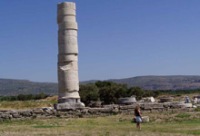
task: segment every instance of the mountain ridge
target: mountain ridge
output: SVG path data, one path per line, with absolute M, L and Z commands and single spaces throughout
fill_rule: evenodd
M 125 78 L 119 79 L 115 79 L 103 80 L 106 81 L 111 81 L 117 83 L 123 84 L 127 84 L 128 87 L 132 87 L 136 86 L 141 88 L 145 90 L 189 90 L 200 89 L 200 76 L 198 75 L 169 75 L 165 76 L 150 75 L 146 76 L 140 76 Z M 8 95 L 29 94 L 34 94 L 43 93 L 47 94 L 54 95 L 58 94 L 57 88 L 57 83 L 45 82 L 33 82 L 28 80 L 14 79 L 6 79 L 0 78 L 0 95 Z M 92 80 L 88 81 L 84 81 L 79 83 L 82 84 L 93 83 L 97 81 L 102 81 L 100 80 Z
M 108 81 L 110 81 L 118 83 L 124 83 L 126 84 L 130 87 L 134 86 L 138 86 L 145 90 L 189 90 L 196 89 L 200 88 L 200 76 L 196 75 L 170 75 L 164 76 L 150 75 L 148 76 L 138 76 L 129 78 L 119 79 L 112 79 Z

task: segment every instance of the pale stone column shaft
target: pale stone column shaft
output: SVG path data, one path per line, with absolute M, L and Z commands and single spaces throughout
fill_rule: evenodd
M 67 102 L 71 100 L 71 99 L 75 99 L 80 101 L 80 97 L 78 92 L 79 90 L 78 66 L 78 51 L 77 32 L 78 28 L 76 20 L 76 8 L 75 3 L 69 2 L 66 2 L 58 4 L 57 18 L 58 28 L 59 26 L 58 35 L 58 85 L 58 92 L 59 98 L 58 102 Z

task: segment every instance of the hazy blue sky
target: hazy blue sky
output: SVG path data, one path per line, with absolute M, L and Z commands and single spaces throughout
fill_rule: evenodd
M 79 25 L 78 37 L 79 49 L 79 77 L 81 81 L 94 79 L 105 80 L 103 79 L 123 78 L 146 75 L 200 75 L 200 0 L 71 0 L 77 4 L 77 21 Z M 23 79 L 27 79 L 32 81 L 47 82 L 57 82 L 57 55 L 58 51 L 57 38 L 57 26 L 56 21 L 57 3 L 63 0 L 0 0 L 0 78 Z

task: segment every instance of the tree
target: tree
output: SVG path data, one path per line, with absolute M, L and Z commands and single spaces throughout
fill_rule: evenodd
M 145 92 L 139 87 L 131 87 L 130 89 L 129 87 L 128 94 L 130 96 L 135 95 L 137 99 L 141 99 L 143 96 Z
M 100 100 L 104 102 L 104 104 L 108 104 L 117 103 L 119 98 L 122 97 L 128 96 L 127 95 L 127 86 L 123 84 L 119 84 L 111 82 L 106 81 L 100 82 L 102 81 L 99 81 L 95 83 L 99 88 L 99 92 Z
M 85 103 L 86 107 L 91 101 L 95 101 L 99 100 L 99 91 L 98 87 L 94 84 L 89 84 L 85 85 L 80 85 L 80 90 L 79 92 L 81 97 L 81 101 Z
M 98 88 L 107 87 L 111 86 L 113 83 L 112 82 L 104 81 L 97 81 L 95 84 Z

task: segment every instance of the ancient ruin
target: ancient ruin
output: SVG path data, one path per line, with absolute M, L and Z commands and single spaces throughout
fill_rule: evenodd
M 57 66 L 58 74 L 58 104 L 55 105 L 55 108 L 59 110 L 65 109 L 78 108 L 84 107 L 84 104 L 80 102 L 79 89 L 78 67 L 78 51 L 77 32 L 78 28 L 76 20 L 76 7 L 75 3 L 71 2 L 62 2 L 64 3 L 59 3 L 57 9 L 57 13 L 58 35 L 58 62 Z

